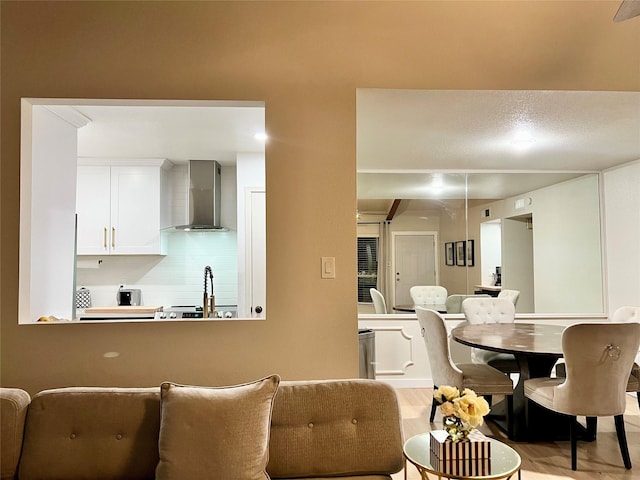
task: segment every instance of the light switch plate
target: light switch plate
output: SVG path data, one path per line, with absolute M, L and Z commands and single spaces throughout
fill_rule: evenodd
M 326 279 L 335 279 L 335 257 L 321 257 L 321 278 Z

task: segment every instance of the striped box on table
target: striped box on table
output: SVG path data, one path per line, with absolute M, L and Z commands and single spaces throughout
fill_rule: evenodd
M 473 430 L 469 435 L 466 441 L 452 442 L 448 439 L 447 431 L 441 430 L 430 431 L 430 458 L 432 467 L 445 473 L 460 475 L 486 475 L 490 474 L 490 463 L 491 445 L 486 436 L 477 430 Z
M 430 462 L 433 469 L 446 474 L 464 476 L 462 477 L 475 476 L 483 476 L 491 474 L 491 459 L 489 458 L 462 459 L 452 460 L 439 460 L 434 451 L 431 449 L 430 456 Z
M 486 436 L 477 430 L 471 431 L 466 441 L 452 442 L 448 439 L 448 433 L 444 430 L 435 430 L 430 432 L 430 447 L 439 460 L 475 459 L 478 458 L 490 458 L 491 448 L 490 442 Z

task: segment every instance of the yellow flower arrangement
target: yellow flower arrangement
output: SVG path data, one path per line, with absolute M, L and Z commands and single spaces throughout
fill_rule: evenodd
M 449 433 L 450 438 L 454 441 L 464 440 L 467 436 L 471 429 L 475 428 L 483 424 L 483 417 L 489 413 L 490 409 L 488 404 L 484 397 L 478 396 L 472 389 L 464 389 L 460 394 L 459 388 L 445 385 L 440 387 L 434 391 L 433 397 L 444 417 L 443 422 L 445 430 Z

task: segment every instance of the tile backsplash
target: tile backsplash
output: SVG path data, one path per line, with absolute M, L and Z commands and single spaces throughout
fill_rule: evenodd
M 238 285 L 237 250 L 237 232 L 232 230 L 225 232 L 191 232 L 177 231 L 164 233 L 168 254 L 164 256 L 150 255 L 120 255 L 86 256 L 78 257 L 78 266 L 91 266 L 91 268 L 77 268 L 77 288 L 85 287 L 91 291 L 92 306 L 117 306 L 116 294 L 120 285 L 130 288 L 141 288 L 141 305 L 154 306 L 191 305 L 201 305 L 204 285 L 204 266 L 211 265 L 214 276 L 213 282 L 217 305 L 236 305 Z

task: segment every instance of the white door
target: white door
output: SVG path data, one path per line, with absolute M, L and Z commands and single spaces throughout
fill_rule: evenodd
M 266 314 L 266 211 L 265 191 L 250 191 L 250 223 L 248 235 L 250 258 L 248 262 L 249 274 L 248 297 L 250 304 L 250 313 L 252 318 L 265 318 Z
M 395 292 L 394 305 L 405 305 L 413 303 L 409 293 L 410 286 L 418 285 L 437 285 L 436 256 L 436 238 L 434 233 L 418 233 L 402 234 L 394 233 L 394 257 L 395 279 Z
M 535 282 L 533 230 L 527 227 L 527 223 L 521 219 L 504 218 L 503 223 L 502 262 L 502 288 L 520 290 L 517 306 L 517 312 L 536 312 L 535 299 Z M 567 311 L 561 309 L 557 311 Z

